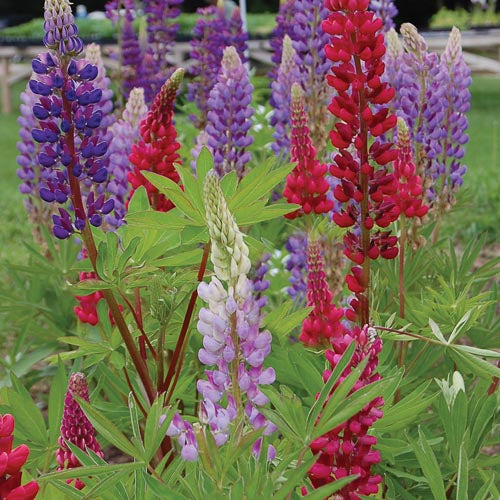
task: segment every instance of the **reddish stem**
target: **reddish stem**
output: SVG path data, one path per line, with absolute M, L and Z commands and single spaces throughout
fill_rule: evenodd
M 169 394 L 165 404 L 169 404 L 171 398 L 182 368 L 183 360 L 183 356 L 180 356 L 183 351 L 190 322 L 193 314 L 196 301 L 198 294 L 196 288 L 192 293 L 181 330 L 165 380 L 161 388 L 161 392 L 165 392 L 169 389 Z M 199 283 L 203 280 L 210 251 L 210 243 L 205 243 L 204 250 L 197 278 Z M 175 378 L 173 378 L 175 373 Z

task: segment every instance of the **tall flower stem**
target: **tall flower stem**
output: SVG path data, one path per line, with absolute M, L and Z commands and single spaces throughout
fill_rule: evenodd
M 399 299 L 400 303 L 399 306 L 400 318 L 404 318 L 405 314 L 405 296 L 404 273 L 405 254 L 406 232 L 406 218 L 404 214 L 401 214 L 400 219 L 400 235 L 399 266 Z
M 183 359 L 181 355 L 185 348 L 187 334 L 195 307 L 196 300 L 198 296 L 197 288 L 192 293 L 181 330 L 166 377 L 161 388 L 161 392 L 169 391 L 165 404 L 168 405 L 172 396 L 179 377 L 180 371 L 182 367 Z M 197 278 L 199 283 L 203 280 L 210 251 L 210 242 L 204 244 L 204 250 Z
M 155 395 L 152 382 L 145 363 L 141 357 L 127 326 L 112 290 L 106 289 L 102 292 L 116 323 L 124 342 L 146 391 L 150 404 L 154 401 Z M 82 199 L 79 181 L 72 173 L 76 156 L 74 136 L 75 131 L 72 119 L 72 106 L 70 101 L 62 94 L 63 107 L 67 117 L 71 120 L 68 132 L 66 137 L 69 153 L 72 159 L 67 168 L 68 175 L 71 191 L 71 196 L 75 211 L 86 214 Z M 87 220 L 82 231 L 82 238 L 91 263 L 97 276 L 98 276 L 96 263 L 97 259 L 97 250 L 93 236 Z M 64 74 L 67 74 L 67 65 L 63 69 Z

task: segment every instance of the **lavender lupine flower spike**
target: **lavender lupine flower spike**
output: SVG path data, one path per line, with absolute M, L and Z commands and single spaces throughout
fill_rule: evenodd
M 299 303 L 304 302 L 307 288 L 307 237 L 305 233 L 301 232 L 290 236 L 285 245 L 286 250 L 289 252 L 289 257 L 286 263 L 286 268 L 290 273 L 291 275 L 289 279 L 290 285 L 287 290 L 289 295 Z
M 87 180 L 99 184 L 107 180 L 108 172 L 102 158 L 107 153 L 108 143 L 98 135 L 104 113 L 99 108 L 103 92 L 92 83 L 98 76 L 98 68 L 84 60 L 72 59 L 84 48 L 81 40 L 77 37 L 69 5 L 66 0 L 47 0 L 45 17 L 46 43 L 52 52 L 42 54 L 33 60 L 32 65 L 35 76 L 29 83 L 30 90 L 39 96 L 39 102 L 33 106 L 33 113 L 39 122 L 38 128 L 32 129 L 33 140 L 41 144 L 38 161 L 44 170 L 44 180 L 39 190 L 40 196 L 45 202 L 65 204 L 73 190 L 80 190 L 79 181 Z M 68 238 L 75 230 L 82 231 L 88 221 L 96 227 L 102 224 L 102 215 L 111 212 L 114 204 L 113 200 L 105 201 L 104 193 L 95 198 L 92 190 L 86 201 L 86 207 L 81 204 L 71 208 L 75 211 L 73 218 L 64 208 L 59 208 L 59 215 L 53 215 L 54 235 L 61 239 Z M 74 199 L 79 203 L 80 196 Z
M 447 45 L 441 59 L 441 63 L 448 74 L 448 82 L 446 93 L 447 104 L 444 126 L 446 133 L 443 146 L 442 157 L 442 162 L 449 165 L 448 171 L 450 188 L 455 189 L 462 185 L 466 167 L 461 162 L 465 154 L 465 145 L 470 137 L 466 133 L 468 122 L 466 115 L 470 108 L 471 95 L 469 89 L 471 82 L 471 72 L 464 59 L 461 46 L 461 35 L 459 29 L 455 27 L 451 31 Z
M 383 30 L 387 31 L 392 28 L 395 28 L 394 18 L 398 15 L 398 10 L 393 0 L 371 0 L 370 2 L 369 9 L 374 12 L 375 12 L 378 17 L 382 19 L 383 23 Z
M 279 11 L 276 17 L 276 25 L 271 34 L 270 45 L 273 52 L 272 57 L 273 66 L 268 75 L 272 83 L 276 79 L 278 70 L 282 59 L 282 47 L 285 35 L 287 35 L 293 39 L 294 35 L 294 28 L 295 0 L 280 0 L 280 4 Z
M 302 76 L 301 82 L 306 94 L 306 104 L 312 141 L 317 150 L 321 152 L 325 149 L 328 137 L 328 128 L 327 124 L 330 118 L 326 108 L 330 93 L 326 78 L 330 70 L 331 64 L 326 57 L 324 48 L 330 41 L 330 36 L 322 29 L 322 20 L 327 18 L 329 12 L 325 5 L 323 0 L 295 0 L 294 31 L 292 39 L 297 56 L 296 60 Z
M 117 120 L 111 128 L 113 139 L 109 148 L 110 180 L 106 187 L 107 191 L 114 195 L 115 204 L 114 211 L 106 216 L 106 222 L 112 226 L 117 227 L 121 225 L 126 211 L 126 203 L 129 193 L 129 187 L 127 174 L 134 169 L 129 160 L 129 156 L 132 149 L 132 145 L 138 142 L 140 138 L 139 129 L 139 124 L 146 115 L 148 109 L 145 103 L 144 91 L 141 87 L 132 89 L 121 119 Z
M 234 170 L 240 179 L 245 175 L 245 167 L 250 159 L 251 153 L 245 150 L 253 143 L 253 138 L 247 134 L 251 126 L 251 118 L 254 110 L 250 106 L 252 97 L 253 87 L 250 83 L 247 71 L 234 47 L 227 47 L 224 51 L 221 68 L 216 85 L 212 90 L 208 101 L 209 109 L 206 130 L 208 146 L 214 156 L 214 167 L 219 176 Z
M 296 53 L 292 46 L 292 41 L 288 35 L 285 35 L 283 42 L 283 48 L 281 60 L 276 79 L 271 82 L 271 94 L 270 103 L 275 109 L 271 118 L 270 123 L 275 129 L 273 136 L 275 140 L 271 147 L 278 156 L 285 156 L 289 154 L 290 144 L 290 99 L 292 84 L 300 82 L 300 76 L 296 62 Z

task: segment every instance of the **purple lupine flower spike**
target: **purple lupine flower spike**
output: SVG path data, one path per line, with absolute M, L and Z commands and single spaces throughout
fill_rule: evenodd
M 288 35 L 292 40 L 294 36 L 294 25 L 293 21 L 295 13 L 295 0 L 280 0 L 280 4 L 279 11 L 276 17 L 276 25 L 271 34 L 270 45 L 273 53 L 272 58 L 273 66 L 268 75 L 271 82 L 275 81 L 278 73 L 278 69 L 281 63 L 283 50 L 282 48 L 285 35 Z
M 64 404 L 64 410 L 61 425 L 61 433 L 58 441 L 59 447 L 56 453 L 56 459 L 58 466 L 58 470 L 69 469 L 82 466 L 66 444 L 67 441 L 77 446 L 84 451 L 91 450 L 102 458 L 104 457 L 101 447 L 95 436 L 95 430 L 78 403 L 74 398 L 76 396 L 89 403 L 89 394 L 87 382 L 84 374 L 76 372 L 70 376 Z M 75 485 L 78 489 L 82 489 L 84 485 L 78 478 Z
M 131 90 L 135 87 L 140 87 L 141 85 L 144 68 L 143 67 L 143 62 L 142 53 L 138 38 L 134 29 L 133 22 L 125 18 L 123 23 L 122 34 L 122 75 L 123 81 L 124 97 L 128 98 Z
M 374 12 L 375 12 L 378 17 L 382 19 L 383 23 L 383 29 L 386 33 L 390 29 L 395 27 L 394 19 L 398 14 L 398 10 L 393 0 L 371 0 L 370 2 L 369 9 Z
M 129 160 L 129 156 L 132 149 L 132 145 L 138 142 L 140 138 L 139 129 L 139 124 L 146 115 L 148 109 L 145 103 L 144 91 L 141 87 L 132 89 L 121 119 L 117 120 L 111 128 L 113 139 L 109 148 L 110 179 L 106 187 L 107 191 L 114 195 L 115 204 L 113 213 L 108 214 L 105 219 L 107 223 L 114 227 L 119 227 L 123 222 L 123 218 L 126 212 L 126 202 L 129 195 L 129 187 L 127 174 L 134 169 Z
M 74 56 L 78 55 L 83 49 L 83 42 L 78 36 L 78 29 L 74 21 L 69 2 L 64 0 L 59 1 L 55 0 L 45 0 L 44 9 L 44 32 L 43 43 L 47 48 L 58 52 L 63 55 Z
M 307 288 L 307 237 L 305 233 L 298 233 L 289 237 L 285 245 L 286 250 L 289 252 L 289 257 L 286 263 L 286 268 L 290 273 L 291 275 L 289 279 L 290 285 L 287 290 L 290 297 L 300 303 L 304 302 Z
M 193 30 L 193 38 L 190 43 L 191 47 L 190 56 L 194 62 L 190 69 L 191 74 L 195 77 L 188 87 L 188 100 L 194 102 L 199 112 L 199 116 L 190 116 L 200 130 L 205 128 L 207 120 L 209 94 L 217 80 L 225 47 L 230 46 L 235 47 L 242 62 L 246 62 L 245 52 L 247 48 L 248 33 L 244 33 L 239 8 L 234 9 L 230 19 L 226 19 L 223 6 L 211 6 L 206 8 L 198 9 L 197 13 L 200 15 Z
M 240 180 L 245 174 L 245 168 L 251 157 L 251 153 L 246 150 L 253 142 L 253 138 L 247 134 L 251 126 L 251 119 L 253 112 L 251 105 L 253 87 L 250 83 L 247 71 L 234 47 L 226 47 L 224 51 L 221 68 L 216 84 L 210 93 L 208 104 L 209 108 L 207 125 L 205 130 L 208 137 L 208 146 L 214 156 L 214 168 L 221 178 L 224 174 L 234 170 Z
M 443 163 L 448 166 L 447 173 L 449 186 L 453 191 L 462 185 L 466 167 L 461 161 L 465 155 L 465 145 L 468 141 L 469 137 L 466 131 L 468 127 L 468 121 L 466 115 L 470 108 L 471 95 L 469 89 L 472 82 L 470 69 L 465 62 L 462 51 L 460 30 L 454 27 L 451 31 L 447 45 L 441 59 L 441 64 L 448 75 L 446 97 L 448 104 L 446 111 L 444 127 L 446 134 L 443 145 L 442 158 Z
M 263 293 L 268 289 L 270 285 L 270 281 L 266 279 L 266 275 L 269 270 L 269 262 L 271 258 L 271 253 L 266 253 L 254 264 L 254 270 L 251 274 L 251 278 L 254 292 L 254 296 L 260 309 L 263 309 L 267 304 L 267 296 Z
M 123 11 L 124 13 L 124 18 L 130 20 L 128 21 L 133 21 L 134 0 L 111 0 L 105 3 L 105 13 L 107 18 L 114 24 L 118 23 Z
M 168 60 L 167 56 L 171 50 L 175 40 L 179 27 L 178 23 L 171 22 L 179 16 L 181 11 L 179 7 L 183 0 L 144 0 L 144 11 L 146 16 L 148 49 L 151 59 L 150 63 L 144 70 L 151 70 L 152 96 L 158 93 L 165 82 L 171 75 L 174 69 Z
M 46 42 L 51 51 L 35 58 L 32 63 L 34 76 L 29 82 L 30 90 L 40 98 L 33 108 L 33 113 L 38 120 L 38 126 L 32 130 L 32 138 L 41 145 L 37 159 L 43 171 L 39 192 L 41 199 L 50 203 L 66 204 L 73 189 L 79 189 L 79 181 L 85 181 L 100 184 L 106 181 L 108 174 L 105 158 L 109 143 L 100 135 L 104 112 L 100 108 L 104 91 L 92 82 L 100 75 L 98 68 L 82 59 L 73 59 L 73 55 L 81 51 L 74 35 L 71 43 L 62 42 L 55 46 L 51 39 L 57 35 L 61 39 L 72 30 L 59 28 L 71 26 L 74 21 L 67 0 L 46 0 L 46 9 L 51 15 L 46 15 L 47 34 L 51 34 Z M 104 196 L 87 197 L 86 205 L 70 206 L 73 216 L 64 208 L 58 208 L 58 214 L 53 214 L 54 236 L 63 239 L 68 237 L 75 231 L 82 231 L 88 221 L 96 227 L 102 223 L 102 217 L 113 210 L 114 200 L 105 201 Z M 60 18 L 53 18 L 54 11 Z
M 292 46 L 292 42 L 289 36 L 285 35 L 283 42 L 283 50 L 281 60 L 276 79 L 271 82 L 271 95 L 270 102 L 271 106 L 275 108 L 269 124 L 275 128 L 273 135 L 274 141 L 271 147 L 278 156 L 288 156 L 290 148 L 290 100 L 292 84 L 300 82 L 300 74 L 296 62 L 296 55 Z
M 324 151 L 327 143 L 329 127 L 327 125 L 330 119 L 327 108 L 330 91 L 326 80 L 326 76 L 330 70 L 331 64 L 326 57 L 324 48 L 330 41 L 330 36 L 322 29 L 322 20 L 327 18 L 329 11 L 325 6 L 323 0 L 295 0 L 294 32 L 291 38 L 297 55 L 296 60 L 302 76 L 301 83 L 305 91 L 309 125 L 312 142 L 319 152 Z

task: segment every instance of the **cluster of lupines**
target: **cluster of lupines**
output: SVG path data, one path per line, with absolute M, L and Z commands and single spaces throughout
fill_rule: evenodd
M 470 70 L 465 63 L 461 50 L 459 29 L 454 28 L 451 33 L 445 50 L 441 57 L 427 50 L 426 42 L 413 25 L 406 23 L 401 26 L 403 45 L 399 42 L 396 32 L 392 29 L 388 34 L 388 52 L 386 57 L 387 71 L 386 78 L 396 90 L 397 97 L 393 104 L 398 116 L 404 118 L 410 129 L 417 172 L 422 178 L 427 197 L 432 206 L 445 210 L 453 201 L 453 192 L 461 185 L 466 168 L 462 163 L 468 138 L 466 131 L 468 124 L 466 114 L 470 106 L 470 93 L 468 89 L 471 83 Z
M 34 59 L 32 65 L 35 76 L 29 83 L 31 91 L 40 96 L 32 111 L 39 123 L 32 133 L 34 140 L 41 144 L 38 161 L 45 170 L 39 191 L 41 198 L 48 203 L 56 202 L 62 205 L 67 203 L 70 195 L 75 195 L 72 200 L 73 218 L 65 208 L 59 208 L 59 215 L 53 215 L 53 231 L 56 237 L 63 239 L 69 237 L 75 230 L 82 231 L 88 222 L 96 227 L 102 224 L 102 215 L 113 211 L 114 200 L 105 201 L 104 194 L 94 198 L 93 192 L 87 197 L 86 206 L 81 202 L 79 181 L 86 181 L 99 185 L 107 180 L 108 171 L 102 159 L 107 153 L 108 144 L 98 133 L 104 115 L 99 108 L 103 91 L 92 83 L 98 76 L 98 68 L 84 60 L 73 59 L 83 50 L 83 44 L 77 34 L 77 29 L 67 1 L 46 0 L 44 43 L 50 51 Z
M 111 177 L 106 187 L 107 191 L 114 195 L 115 202 L 114 211 L 106 216 L 106 222 L 112 226 L 117 227 L 121 225 L 126 212 L 126 203 L 129 195 L 128 174 L 133 168 L 129 160 L 129 156 L 132 150 L 132 146 L 138 142 L 140 138 L 139 129 L 139 124 L 145 117 L 147 113 L 147 106 L 145 105 L 144 90 L 141 88 L 133 88 L 131 91 L 121 118 L 116 121 L 111 127 L 111 131 L 113 138 L 109 148 L 109 161 Z
M 221 176 L 234 170 L 240 180 L 246 174 L 245 168 L 251 157 L 251 153 L 246 150 L 253 142 L 253 138 L 247 134 L 251 126 L 251 119 L 254 109 L 250 106 L 252 98 L 253 87 L 250 83 L 247 71 L 234 47 L 225 47 L 220 70 L 215 86 L 210 92 L 208 103 L 209 108 L 205 130 L 208 148 L 213 155 L 215 171 Z
M 382 479 L 380 475 L 372 475 L 371 467 L 380 461 L 380 453 L 372 448 L 376 443 L 376 437 L 368 434 L 370 428 L 382 415 L 383 398 L 377 397 L 368 404 L 363 409 L 348 420 L 312 442 L 311 450 L 319 457 L 309 471 L 309 476 L 314 487 L 317 488 L 347 476 L 357 474 L 359 477 L 337 492 L 338 498 L 353 499 L 360 499 L 362 495 L 376 494 Z M 352 393 L 380 379 L 380 375 L 376 373 L 378 362 L 378 356 L 382 348 L 382 343 L 372 328 L 365 327 L 361 329 L 357 326 L 351 331 L 346 331 L 344 335 L 332 339 L 331 348 L 325 354 L 332 370 L 324 370 L 323 379 L 326 384 L 342 355 L 352 342 L 356 342 L 356 349 L 349 365 L 345 370 L 331 392 L 334 394 L 339 385 L 364 358 L 370 358 L 360 377 L 351 390 Z
M 90 450 L 102 458 L 104 457 L 100 446 L 95 436 L 95 430 L 78 403 L 75 399 L 75 396 L 89 403 L 89 394 L 87 382 L 84 374 L 76 372 L 71 375 L 68 383 L 68 387 L 64 403 L 64 410 L 61 425 L 61 434 L 58 441 L 59 447 L 56 453 L 56 460 L 58 464 L 58 471 L 80 467 L 81 464 L 68 447 L 66 443 L 69 442 L 86 452 Z M 85 485 L 80 479 L 76 479 L 75 486 L 78 489 L 82 489 Z M 70 483 L 75 480 L 69 480 Z
M 177 140 L 177 133 L 173 122 L 174 106 L 175 97 L 182 81 L 184 69 L 177 69 L 165 83 L 155 99 L 147 115 L 142 121 L 139 128 L 141 139 L 137 144 L 132 145 L 132 149 L 129 159 L 134 167 L 132 171 L 128 173 L 128 180 L 132 186 L 131 195 L 139 186 L 145 186 L 151 206 L 157 211 L 169 211 L 174 205 L 162 194 L 142 175 L 142 171 L 150 171 L 169 178 L 175 182 L 179 182 L 179 176 L 173 163 L 180 163 L 180 156 L 177 151 L 181 147 Z
M 291 203 L 302 205 L 300 209 L 285 216 L 292 219 L 302 215 L 312 213 L 319 214 L 329 212 L 333 207 L 332 201 L 327 199 L 326 194 L 330 186 L 324 177 L 329 168 L 316 158 L 316 150 L 311 140 L 305 106 L 303 91 L 299 84 L 293 84 L 291 99 L 291 125 L 292 131 L 290 157 L 292 162 L 297 164 L 293 171 L 288 175 L 283 193 L 284 197 Z
M 244 33 L 239 8 L 234 9 L 230 19 L 226 18 L 222 3 L 221 5 L 198 9 L 199 17 L 193 30 L 193 38 L 191 42 L 190 58 L 195 62 L 191 67 L 190 72 L 195 78 L 188 86 L 188 100 L 196 104 L 199 115 L 191 117 L 199 129 L 203 130 L 207 122 L 207 117 L 209 109 L 208 100 L 210 92 L 216 83 L 219 74 L 224 48 L 230 46 L 234 47 L 243 63 L 246 62 L 245 51 L 246 53 L 248 34 Z
M 15 423 L 13 416 L 9 414 L 0 415 L 0 499 L 11 500 L 31 500 L 35 498 L 39 490 L 39 486 L 35 481 L 31 481 L 24 485 L 21 485 L 22 475 L 21 469 L 26 462 L 30 451 L 27 445 L 22 444 L 12 449 L 14 438 L 13 434 Z
M 341 227 L 350 228 L 344 239 L 345 255 L 356 264 L 346 278 L 348 288 L 357 295 L 350 303 L 352 309 L 346 311 L 347 317 L 352 320 L 358 319 L 363 324 L 369 324 L 369 299 L 370 259 L 381 257 L 390 259 L 397 256 L 397 237 L 391 236 L 390 231 L 374 230 L 375 226 L 386 228 L 399 217 L 399 209 L 392 198 L 398 186 L 394 177 L 385 166 L 397 157 L 397 151 L 393 150 L 391 143 L 384 143 L 380 137 L 396 125 L 396 115 L 389 115 L 386 105 L 393 98 L 394 90 L 380 80 L 384 70 L 383 56 L 385 52 L 384 37 L 380 32 L 382 21 L 367 11 L 368 0 L 347 1 L 341 0 L 332 0 L 325 3 L 332 12 L 322 26 L 331 36 L 330 44 L 325 47 L 326 56 L 333 62 L 332 74 L 328 75 L 328 82 L 338 93 L 332 100 L 328 110 L 340 120 L 330 134 L 331 142 L 339 151 L 334 157 L 329 172 L 341 181 L 334 190 L 335 198 L 344 205 L 341 211 L 333 215 L 334 222 Z M 370 137 L 375 138 L 370 145 Z
M 304 300 L 306 293 L 307 286 L 306 282 L 307 264 L 307 235 L 303 231 L 289 236 L 285 245 L 285 249 L 288 251 L 289 255 L 286 261 L 286 269 L 290 272 L 291 276 L 289 278 L 290 285 L 287 290 L 290 297 L 300 303 Z
M 197 388 L 203 398 L 200 407 L 200 422 L 211 432 L 218 446 L 225 443 L 229 436 L 231 422 L 248 422 L 254 429 L 265 428 L 264 435 L 269 435 L 277 428 L 259 412 L 258 407 L 266 404 L 268 400 L 258 387 L 263 384 L 273 384 L 276 375 L 272 368 L 263 369 L 263 363 L 271 348 L 271 336 L 269 332 L 259 330 L 261 317 L 259 303 L 253 296 L 252 282 L 247 277 L 250 267 L 248 248 L 243 240 L 243 236 L 228 208 L 222 192 L 217 174 L 213 170 L 207 174 L 204 189 L 206 216 L 212 247 L 211 257 L 215 274 L 210 283 L 199 283 L 198 294 L 209 306 L 200 310 L 198 330 L 203 336 L 203 345 L 198 356 L 201 363 L 216 369 L 205 371 L 206 380 L 198 380 Z M 186 459 L 197 459 L 198 439 L 204 439 L 203 429 L 196 434 L 191 425 L 178 417 L 173 420 L 168 432 L 169 436 L 177 436 Z M 254 452 L 260 451 L 261 439 L 254 446 Z
M 150 57 L 147 66 L 143 66 L 143 70 L 150 74 L 152 96 L 157 94 L 166 80 L 172 72 L 172 67 L 168 60 L 167 56 L 173 45 L 180 25 L 172 21 L 179 16 L 181 11 L 179 7 L 183 0 L 144 0 L 144 10 L 146 17 L 148 50 Z
M 398 10 L 393 0 L 370 0 L 369 9 L 374 12 L 378 17 L 382 19 L 383 23 L 383 30 L 386 32 L 392 28 L 395 28 L 394 18 L 398 15 Z
M 304 320 L 299 340 L 308 346 L 314 346 L 329 345 L 334 338 L 340 338 L 343 334 L 344 328 L 341 322 L 344 315 L 343 309 L 332 304 L 333 295 L 328 286 L 320 242 L 310 237 L 307 247 L 307 306 L 313 307 L 313 309 L 308 317 Z
M 296 53 L 292 46 L 292 42 L 289 36 L 285 35 L 283 39 L 281 62 L 276 77 L 271 83 L 271 93 L 270 104 L 275 108 L 271 117 L 270 123 L 274 128 L 272 150 L 279 156 L 287 157 L 290 147 L 290 131 L 291 125 L 290 100 L 292 84 L 300 82 L 300 76 L 296 62 Z

